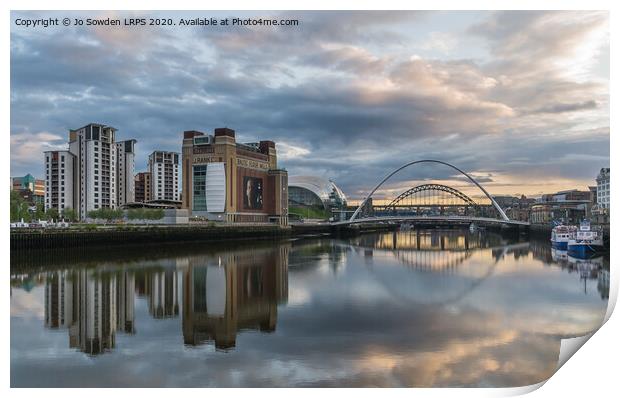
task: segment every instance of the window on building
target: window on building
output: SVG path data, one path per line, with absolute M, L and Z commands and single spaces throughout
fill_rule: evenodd
M 206 200 L 206 165 L 201 165 L 199 166 L 194 166 L 193 171 L 193 210 L 200 211 L 206 211 L 207 207 Z

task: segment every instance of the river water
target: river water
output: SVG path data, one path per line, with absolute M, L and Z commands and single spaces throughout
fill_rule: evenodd
M 11 260 L 11 386 L 16 387 L 166 387 L 353 386 L 425 387 L 448 386 L 510 387 L 534 384 L 551 376 L 556 369 L 561 339 L 584 335 L 600 326 L 607 308 L 609 265 L 605 257 L 582 262 L 552 250 L 548 241 L 510 239 L 484 231 L 438 230 L 411 230 L 364 235 L 349 239 L 317 238 L 290 241 L 123 248 L 26 256 Z

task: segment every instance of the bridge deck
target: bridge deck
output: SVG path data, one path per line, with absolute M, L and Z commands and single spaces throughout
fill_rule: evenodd
M 454 216 L 381 216 L 375 217 L 359 218 L 352 221 L 350 220 L 335 222 L 331 223 L 331 225 L 346 225 L 377 222 L 396 221 L 418 221 L 431 222 L 435 221 L 440 222 L 471 223 L 501 224 L 517 226 L 530 226 L 528 222 L 512 220 L 505 220 L 492 218 L 480 217 Z

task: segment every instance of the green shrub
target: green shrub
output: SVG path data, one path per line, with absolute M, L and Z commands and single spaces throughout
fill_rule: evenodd
M 293 214 L 298 216 L 302 218 L 317 219 L 328 219 L 331 215 L 331 213 L 322 208 L 317 207 L 305 206 L 289 206 L 289 214 Z
M 88 217 L 95 219 L 101 219 L 110 221 L 120 219 L 123 217 L 123 212 L 121 209 L 101 208 L 102 209 L 93 210 L 88 213 Z
M 67 221 L 73 222 L 77 220 L 77 213 L 75 209 L 69 207 L 65 207 L 63 213 L 63 218 Z
M 129 209 L 127 215 L 128 219 L 133 220 L 158 220 L 164 217 L 164 209 L 155 209 L 139 208 L 137 209 Z

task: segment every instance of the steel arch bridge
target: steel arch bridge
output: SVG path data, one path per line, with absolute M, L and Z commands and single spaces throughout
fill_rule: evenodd
M 467 204 L 473 206 L 477 206 L 477 204 L 469 197 L 463 193 L 456 189 L 445 185 L 437 184 L 423 184 L 410 189 L 402 193 L 396 198 L 386 207 L 389 208 L 394 206 L 403 201 L 405 198 L 410 197 L 420 192 L 435 191 L 439 191 L 448 193 L 455 197 L 460 199 Z
M 408 215 L 403 217 L 391 215 L 358 217 L 361 211 L 364 209 L 374 193 L 386 182 L 396 174 L 404 169 L 419 163 L 431 163 L 444 165 L 456 171 L 465 177 L 479 189 L 489 200 L 499 215 L 499 219 L 487 217 L 457 216 L 459 222 L 487 222 L 504 224 L 529 225 L 528 223 L 514 221 L 510 220 L 503 210 L 495 200 L 482 185 L 481 185 L 471 176 L 457 167 L 449 163 L 440 160 L 430 159 L 423 159 L 409 162 L 401 166 L 390 173 L 377 184 L 364 199 L 353 213 L 349 220 L 335 223 L 341 225 L 354 224 L 366 221 L 376 222 L 405 220 L 414 221 L 421 216 L 417 214 L 414 216 Z M 440 184 L 425 184 L 411 189 L 403 193 L 392 201 L 392 209 L 396 206 L 395 202 L 399 203 L 414 194 L 431 190 L 431 189 L 445 192 L 461 200 L 469 206 L 473 206 L 474 201 L 466 195 L 456 189 Z M 445 221 L 454 221 L 455 216 L 448 216 Z M 444 216 L 440 215 L 439 220 L 443 221 Z M 389 205 L 384 207 L 389 208 Z
M 445 209 L 451 208 L 459 210 L 466 214 L 474 213 L 474 215 L 479 215 L 480 205 L 473 200 L 469 196 L 454 188 L 440 184 L 423 184 L 409 189 L 399 195 L 388 204 L 384 206 L 374 206 L 375 214 L 381 214 L 392 215 L 396 214 L 398 210 L 415 210 L 418 215 L 421 209 L 432 207 L 440 208 L 442 215 Z

